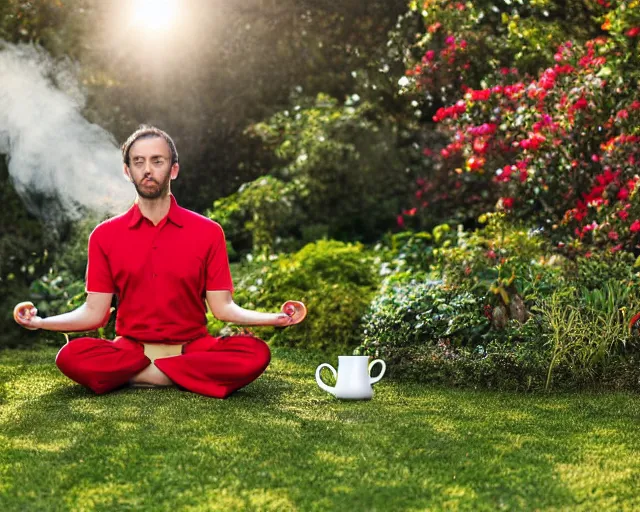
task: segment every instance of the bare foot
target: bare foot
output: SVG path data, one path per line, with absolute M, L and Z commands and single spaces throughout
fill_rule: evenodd
M 167 375 L 157 368 L 152 362 L 151 364 L 133 377 L 129 381 L 131 385 L 136 387 L 157 386 L 170 386 L 175 384 L 170 380 Z

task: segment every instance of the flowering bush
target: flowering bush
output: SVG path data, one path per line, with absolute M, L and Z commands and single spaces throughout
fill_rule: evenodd
M 557 254 L 549 257 L 549 244 L 540 230 L 528 230 L 509 221 L 504 214 L 487 214 L 485 227 L 471 231 L 437 228 L 431 233 L 403 233 L 392 237 L 389 252 L 380 252 L 391 260 L 383 266 L 385 278 L 364 316 L 362 342 L 354 353 L 385 358 L 394 377 L 444 384 L 521 389 L 573 388 L 599 386 L 614 388 L 638 389 L 637 359 L 640 348 L 640 337 L 628 324 L 638 318 L 632 314 L 640 309 L 640 273 L 633 265 L 633 257 L 627 252 L 597 252 L 591 258 L 577 257 L 574 261 Z
M 640 40 L 640 10 L 635 2 L 612 2 L 601 6 L 601 28 L 610 33 L 576 46 L 571 40 L 558 45 L 552 63 L 533 77 L 520 77 L 515 69 L 487 75 L 478 89 L 461 83 L 461 95 L 458 100 L 436 110 L 433 119 L 439 130 L 448 136 L 450 143 L 437 152 L 432 148 L 424 148 L 432 163 L 432 172 L 418 181 L 414 207 L 404 210 L 402 219 L 422 214 L 433 217 L 433 211 L 462 220 L 496 208 L 509 212 L 514 218 L 527 219 L 553 228 L 549 231 L 559 246 L 588 253 L 594 246 L 615 251 L 635 248 L 640 230 L 640 207 L 633 204 L 639 178 L 635 172 L 640 152 L 640 103 L 637 99 L 640 64 L 637 51 Z M 435 58 L 434 50 L 428 48 L 423 59 L 428 65 L 413 67 L 410 74 L 415 91 L 430 97 L 431 76 L 441 68 L 431 64 Z M 461 41 L 451 33 L 444 39 L 450 48 L 461 48 Z M 452 10 L 440 7 L 442 13 Z M 440 3 L 426 2 L 432 6 Z
M 535 73 L 552 61 L 554 50 L 570 34 L 582 42 L 597 35 L 602 31 L 591 21 L 592 17 L 603 13 L 605 8 L 594 2 L 575 0 L 559 1 L 545 0 L 532 2 L 520 0 L 501 2 L 486 0 L 467 2 L 443 0 L 410 1 L 410 9 L 398 25 L 398 37 L 404 47 L 402 53 L 405 57 L 406 77 L 402 83 L 418 90 L 428 105 L 454 103 L 461 86 L 481 87 L 481 83 L 493 74 L 517 77 Z M 416 34 L 416 25 L 421 32 Z

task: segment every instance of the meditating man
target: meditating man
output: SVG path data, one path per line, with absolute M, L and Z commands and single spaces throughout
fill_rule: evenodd
M 175 385 L 190 391 L 213 397 L 223 398 L 259 377 L 270 363 L 270 349 L 264 341 L 249 335 L 212 337 L 206 329 L 206 303 L 217 319 L 242 325 L 289 326 L 301 322 L 306 315 L 305 305 L 295 301 L 285 302 L 280 313 L 264 313 L 240 308 L 232 299 L 233 286 L 223 230 L 218 223 L 179 206 L 171 193 L 170 184 L 179 174 L 178 155 L 173 141 L 165 132 L 151 126 L 141 126 L 122 146 L 124 175 L 135 186 L 137 197 L 132 207 L 126 212 L 99 224 L 89 236 L 85 304 L 71 312 L 47 318 L 40 318 L 31 302 L 19 303 L 14 310 L 15 320 L 25 328 L 68 332 L 89 331 L 106 324 L 109 318 L 113 295 L 117 296 L 116 337 L 113 341 L 87 337 L 70 340 L 57 354 L 56 363 L 64 375 L 98 393 L 104 393 L 128 385 L 149 387 Z

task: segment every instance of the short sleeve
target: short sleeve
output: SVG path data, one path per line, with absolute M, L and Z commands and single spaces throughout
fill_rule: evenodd
M 225 290 L 233 291 L 233 284 L 229 264 L 225 235 L 220 225 L 216 224 L 213 236 L 212 245 L 207 258 L 206 267 L 206 291 Z
M 100 293 L 115 293 L 115 287 L 105 252 L 103 247 L 100 243 L 97 228 L 90 234 L 88 245 L 88 257 L 86 275 L 86 291 Z

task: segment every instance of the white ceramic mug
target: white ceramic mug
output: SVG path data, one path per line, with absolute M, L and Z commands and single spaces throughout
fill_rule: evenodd
M 369 356 L 338 356 L 339 363 L 337 372 L 330 364 L 326 363 L 319 365 L 316 371 L 316 380 L 320 388 L 328 392 L 341 399 L 371 399 L 373 395 L 372 385 L 380 380 L 386 371 L 386 364 L 381 359 L 377 359 L 368 364 Z M 336 387 L 331 387 L 324 383 L 321 378 L 321 371 L 323 367 L 328 367 L 336 379 Z M 371 368 L 377 363 L 382 364 L 382 372 L 376 377 L 371 379 L 370 374 Z

